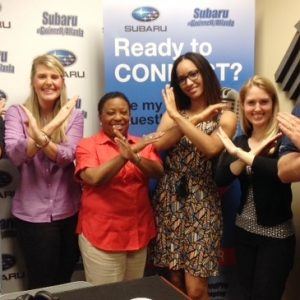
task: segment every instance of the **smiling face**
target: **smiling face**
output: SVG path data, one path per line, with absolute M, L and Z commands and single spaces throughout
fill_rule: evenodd
M 184 59 L 178 64 L 176 72 L 177 72 L 177 81 L 180 87 L 184 94 L 188 96 L 191 100 L 196 100 L 200 99 L 203 94 L 203 79 L 199 71 L 196 66 L 192 61 L 188 59 Z
M 248 89 L 244 101 L 242 104 L 242 108 L 244 111 L 245 118 L 252 124 L 253 128 L 266 128 L 271 121 L 273 114 L 273 102 L 269 94 L 264 90 L 256 86 L 253 86 Z
M 105 102 L 99 116 L 99 118 L 102 124 L 102 128 L 105 134 L 112 139 L 115 137 L 114 130 L 115 129 L 119 130 L 123 136 L 127 136 L 129 126 L 130 114 L 130 108 L 127 102 L 123 98 L 119 97 L 115 97 L 110 99 Z
M 34 73 L 32 84 L 35 92 L 38 98 L 39 103 L 42 107 L 51 105 L 52 107 L 56 101 L 60 98 L 61 92 L 64 85 L 64 80 L 60 73 L 54 69 L 53 69 L 41 64 L 36 66 L 35 75 Z

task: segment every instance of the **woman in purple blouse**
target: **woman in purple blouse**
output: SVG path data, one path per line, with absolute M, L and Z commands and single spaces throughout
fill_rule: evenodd
M 28 289 L 36 288 L 69 282 L 78 256 L 77 238 L 75 232 L 79 202 L 81 194 L 80 186 L 73 180 L 75 148 L 83 135 L 83 114 L 74 108 L 78 97 L 67 100 L 64 78 L 64 68 L 57 58 L 51 55 L 42 55 L 33 60 L 31 74 L 31 94 L 23 105 L 13 105 L 7 109 L 5 125 L 5 140 L 6 152 L 11 161 L 18 167 L 20 174 L 20 184 L 13 199 L 12 213 L 16 219 L 16 224 L 19 242 L 24 255 L 28 277 Z

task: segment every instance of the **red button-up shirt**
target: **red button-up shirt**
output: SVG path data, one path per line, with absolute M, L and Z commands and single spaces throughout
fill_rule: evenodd
M 148 178 L 132 162 L 127 162 L 117 175 L 108 182 L 102 185 L 96 186 L 91 186 L 84 183 L 81 208 L 80 208 L 77 232 L 84 235 L 94 247 L 107 251 L 126 251 L 137 250 L 145 247 L 156 234 L 153 212 L 149 197 L 148 182 Z M 76 151 L 76 169 L 75 173 L 78 178 L 80 173 L 84 168 L 96 167 L 112 159 L 119 154 L 118 146 L 108 137 L 102 132 L 89 138 L 83 139 L 79 144 Z M 155 152 L 153 147 L 149 145 L 140 152 L 140 156 L 156 161 L 160 161 L 159 156 Z M 128 140 L 132 143 L 136 143 L 139 138 L 129 135 Z

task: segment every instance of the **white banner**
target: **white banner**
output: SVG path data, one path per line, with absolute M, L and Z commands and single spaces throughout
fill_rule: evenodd
M 85 136 L 91 135 L 98 131 L 97 103 L 103 91 L 102 32 L 102 3 L 98 0 L 91 0 L 84 2 L 80 0 L 73 0 L 72 2 L 56 0 L 46 0 L 42 1 L 34 0 L 0 0 L 0 96 L 7 99 L 7 107 L 13 104 L 24 102 L 30 91 L 30 74 L 32 61 L 36 56 L 50 52 L 59 56 L 65 63 L 65 79 L 69 98 L 77 94 L 81 99 L 79 105 L 85 115 L 84 132 Z M 3 292 L 9 292 L 23 289 L 26 276 L 21 256 L 16 246 L 15 240 L 15 230 L 10 213 L 10 207 L 16 184 L 9 183 L 9 178 L 15 183 L 17 179 L 17 170 L 6 160 L 2 160 L 0 166 L 0 219 L 2 238 L 3 276 L 2 274 Z

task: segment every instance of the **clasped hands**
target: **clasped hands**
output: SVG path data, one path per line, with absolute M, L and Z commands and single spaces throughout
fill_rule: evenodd
M 28 119 L 25 123 L 27 127 L 29 137 L 34 140 L 37 148 L 42 148 L 46 147 L 49 143 L 51 139 L 51 135 L 56 129 L 60 127 L 69 116 L 75 106 L 79 96 L 75 96 L 64 105 L 53 119 L 46 125 L 42 128 L 39 128 L 36 119 L 30 111 L 23 105 L 21 105 L 22 108 L 27 115 Z

